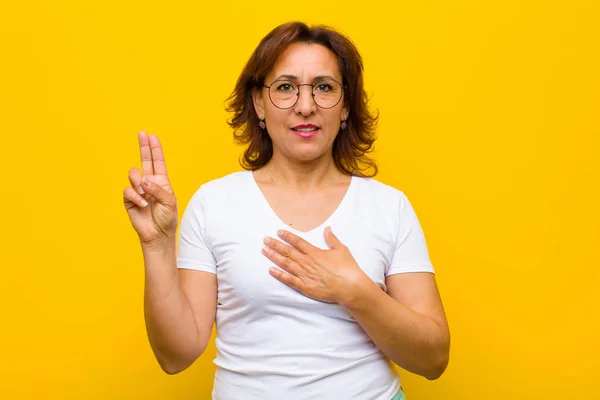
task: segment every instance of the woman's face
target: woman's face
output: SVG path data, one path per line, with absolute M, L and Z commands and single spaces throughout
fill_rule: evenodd
M 266 129 L 273 142 L 274 156 L 280 156 L 302 162 L 313 161 L 325 155 L 330 155 L 333 142 L 340 129 L 341 122 L 348 118 L 348 110 L 344 106 L 343 89 L 340 100 L 334 107 L 325 109 L 318 106 L 313 99 L 311 86 L 299 86 L 299 98 L 295 105 L 288 109 L 280 109 L 274 105 L 269 96 L 269 88 L 253 91 L 253 101 L 258 117 L 265 120 Z M 320 44 L 294 43 L 279 57 L 274 66 L 265 79 L 265 84 L 273 87 L 271 99 L 278 95 L 273 90 L 278 90 L 282 97 L 286 97 L 286 92 L 294 90 L 293 86 L 282 84 L 281 80 L 297 84 L 312 84 L 324 82 L 329 78 L 341 83 L 342 79 L 335 54 Z M 333 92 L 328 85 L 321 85 L 314 91 L 326 96 Z M 327 105 L 323 99 L 321 103 Z

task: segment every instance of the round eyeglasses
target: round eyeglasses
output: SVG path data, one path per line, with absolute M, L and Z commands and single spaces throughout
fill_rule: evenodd
M 298 84 L 289 80 L 276 80 L 270 85 L 264 85 L 269 91 L 269 97 L 273 105 L 281 109 L 288 109 L 293 107 L 298 101 L 300 94 L 300 86 L 308 86 L 312 87 L 312 98 L 319 107 L 326 109 L 333 108 L 340 102 L 345 86 L 331 78 L 325 78 L 319 80 L 313 84 Z

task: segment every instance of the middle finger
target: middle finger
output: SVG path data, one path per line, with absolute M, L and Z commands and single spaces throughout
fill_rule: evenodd
M 298 251 L 291 247 L 271 238 L 265 238 L 265 246 L 262 251 L 264 255 L 272 261 L 292 274 L 297 274 L 300 270 L 301 255 Z
M 295 261 L 300 261 L 302 254 L 297 250 L 291 246 L 284 243 L 280 241 L 270 237 L 265 237 L 264 244 L 269 248 L 273 250 L 285 258 L 289 258 Z
M 150 176 L 154 174 L 153 167 L 153 163 L 149 137 L 146 132 L 142 131 L 138 133 L 138 139 L 140 148 L 140 152 L 142 167 L 142 171 L 144 176 Z
M 300 264 L 288 257 L 281 255 L 271 248 L 265 246 L 262 251 L 265 256 L 281 268 L 291 274 L 297 277 L 300 277 L 302 272 L 302 268 Z

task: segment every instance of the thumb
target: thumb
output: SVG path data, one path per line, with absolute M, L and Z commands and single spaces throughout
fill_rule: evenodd
M 174 205 L 174 196 L 166 191 L 162 187 L 151 180 L 148 176 L 143 176 L 142 183 L 144 191 L 156 199 L 160 203 L 164 205 Z
M 325 239 L 328 246 L 332 249 L 340 248 L 343 245 L 335 235 L 332 231 L 331 227 L 329 225 L 325 230 Z

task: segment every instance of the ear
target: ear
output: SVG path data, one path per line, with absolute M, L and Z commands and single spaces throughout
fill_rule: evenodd
M 341 114 L 341 119 L 342 121 L 346 121 L 348 119 L 349 115 L 349 108 L 346 106 L 345 105 L 342 109 Z
M 259 119 L 264 120 L 265 118 L 265 113 L 264 100 L 262 94 L 262 90 L 255 87 L 252 91 L 252 97 L 255 110 Z

